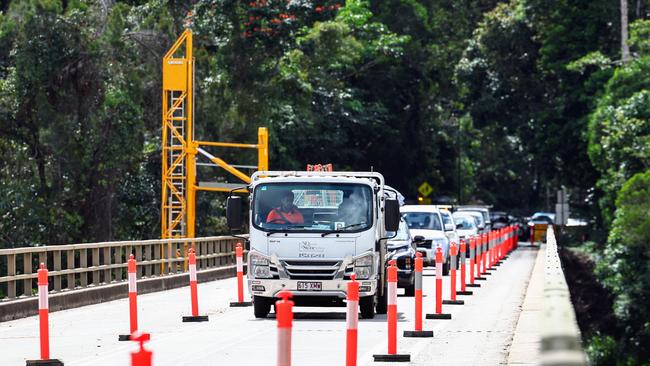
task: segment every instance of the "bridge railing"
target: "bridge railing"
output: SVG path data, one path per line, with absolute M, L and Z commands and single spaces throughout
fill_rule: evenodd
M 581 334 L 577 323 L 574 309 L 558 252 L 558 246 L 553 227 L 549 225 L 546 235 L 547 240 L 545 256 L 543 299 L 544 303 L 541 321 L 541 365 L 545 366 L 558 365 L 587 365 L 581 342 Z
M 46 263 L 49 273 L 51 291 L 60 292 L 126 281 L 127 277 L 127 262 L 131 253 L 137 260 L 138 278 L 158 277 L 187 271 L 186 258 L 187 249 L 192 246 L 196 249 L 198 270 L 235 265 L 235 245 L 242 240 L 227 236 L 219 236 L 190 239 L 176 239 L 110 242 L 27 247 L 0 250 L 0 270 L 0 293 L 4 294 L 1 302 L 35 295 L 37 290 L 37 270 L 40 263 Z

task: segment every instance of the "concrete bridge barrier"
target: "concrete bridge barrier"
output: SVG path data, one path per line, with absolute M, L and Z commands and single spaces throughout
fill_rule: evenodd
M 581 335 L 577 323 L 567 283 L 558 253 L 558 248 L 556 238 L 552 226 L 548 226 L 546 237 L 547 239 L 545 257 L 543 300 L 543 311 L 541 315 L 541 366 L 553 366 L 558 365 L 571 366 L 586 365 L 586 359 L 581 342 Z

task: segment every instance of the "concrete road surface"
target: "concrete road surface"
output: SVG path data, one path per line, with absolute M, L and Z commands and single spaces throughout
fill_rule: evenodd
M 252 308 L 231 308 L 227 305 L 237 296 L 235 278 L 199 284 L 200 314 L 209 315 L 209 323 L 181 323 L 181 317 L 190 313 L 189 287 L 139 296 L 139 324 L 141 329 L 153 335 L 147 346 L 154 354 L 154 366 L 201 365 L 276 365 L 276 322 L 273 314 L 264 320 L 254 319 Z M 482 287 L 473 289 L 475 295 L 458 297 L 465 300 L 465 305 L 443 305 L 443 312 L 452 314 L 452 320 L 425 320 L 424 329 L 434 331 L 434 338 L 402 338 L 402 330 L 412 330 L 414 299 L 409 297 L 398 296 L 398 353 L 410 353 L 413 365 L 498 365 L 507 363 L 508 355 L 537 252 L 537 248 L 520 247 L 485 281 L 481 281 Z M 67 365 L 130 365 L 129 352 L 136 348 L 135 342 L 118 342 L 118 335 L 128 333 L 128 301 L 124 299 L 50 314 L 51 357 L 60 359 Z M 293 329 L 293 365 L 345 365 L 345 308 L 318 308 L 296 307 Z M 39 358 L 38 317 L 30 317 L 0 324 L 0 366 L 25 365 L 25 360 Z M 378 316 L 371 320 L 359 320 L 359 365 L 374 365 L 372 355 L 387 353 L 386 316 Z M 434 270 L 426 268 L 424 280 L 424 313 L 432 313 L 434 308 Z M 449 298 L 449 277 L 444 277 L 443 298 Z

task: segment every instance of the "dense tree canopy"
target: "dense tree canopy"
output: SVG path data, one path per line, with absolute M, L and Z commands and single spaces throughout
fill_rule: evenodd
M 419 183 L 430 182 L 437 200 L 486 203 L 521 214 L 545 208 L 551 194 L 562 185 L 570 189 L 572 209 L 604 228 L 613 227 L 608 243 L 601 243 L 595 250 L 622 271 L 601 270 L 598 275 L 616 297 L 616 314 L 623 323 L 619 341 L 594 339 L 589 349 L 592 360 L 605 364 L 624 352 L 629 363 L 648 358 L 636 345 L 648 340 L 648 332 L 634 315 L 649 316 L 647 308 L 634 303 L 648 297 L 646 284 L 631 288 L 620 285 L 629 273 L 648 270 L 628 249 L 647 239 L 647 173 L 650 163 L 650 1 L 630 1 L 628 18 L 630 22 L 629 59 L 621 60 L 621 22 L 619 2 L 608 0 L 339 0 L 245 1 L 225 0 L 181 1 L 159 0 L 20 0 L 0 3 L 0 247 L 107 240 L 145 239 L 159 237 L 161 148 L 161 58 L 185 28 L 193 30 L 196 63 L 195 134 L 204 141 L 252 141 L 258 126 L 269 127 L 272 169 L 302 169 L 308 163 L 333 163 L 336 170 L 375 170 L 384 173 L 388 182 L 414 201 Z M 198 235 L 208 235 L 223 232 L 223 195 L 198 195 Z M 251 164 L 256 156 L 228 151 L 217 152 L 228 160 Z M 200 167 L 199 180 L 224 179 L 222 172 Z

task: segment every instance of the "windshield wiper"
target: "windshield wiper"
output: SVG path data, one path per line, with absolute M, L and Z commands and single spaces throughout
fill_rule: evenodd
M 271 230 L 267 232 L 266 236 L 268 237 L 274 234 L 279 233 L 286 233 L 289 231 L 285 229 L 282 230 Z
M 292 225 L 282 229 L 269 230 L 266 235 L 267 237 L 277 233 L 285 233 L 285 234 L 291 231 L 290 229 L 295 228 L 303 228 L 308 227 L 305 225 Z
M 342 232 L 347 229 L 350 228 L 367 224 L 365 222 L 361 223 L 351 224 L 335 230 L 328 232 L 323 233 L 322 232 L 321 237 L 324 237 L 330 234 L 338 233 Z

